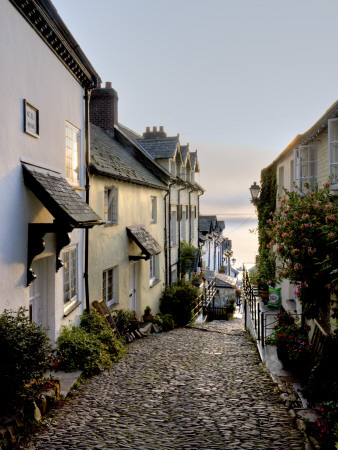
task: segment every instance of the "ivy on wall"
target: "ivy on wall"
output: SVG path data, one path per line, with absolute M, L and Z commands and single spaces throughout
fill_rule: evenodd
M 259 252 L 258 275 L 263 285 L 269 284 L 274 285 L 276 277 L 276 271 L 275 254 L 268 249 L 267 245 L 271 240 L 267 233 L 270 228 L 268 221 L 270 219 L 276 208 L 277 185 L 276 172 L 276 165 L 271 165 L 261 171 L 261 189 L 259 198 L 251 201 L 257 207 L 258 221 L 258 234 Z

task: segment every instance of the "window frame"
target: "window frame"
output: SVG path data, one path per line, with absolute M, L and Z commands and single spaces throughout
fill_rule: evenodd
M 119 221 L 118 210 L 119 191 L 117 186 L 104 187 L 104 218 L 106 225 L 117 225 Z M 110 202 L 109 199 L 110 197 L 112 197 Z
M 101 297 L 108 307 L 111 307 L 112 305 L 116 304 L 116 280 L 117 266 L 113 266 L 102 271 Z M 109 291 L 109 272 L 111 272 L 111 298 L 107 298 L 107 294 Z
M 63 273 L 63 301 L 64 309 L 68 309 L 74 304 L 76 304 L 78 300 L 78 245 L 66 248 L 62 251 Z M 71 277 L 72 268 L 73 264 L 72 261 L 75 260 L 75 266 L 73 270 L 74 272 L 74 277 Z M 66 296 L 66 292 L 71 292 L 70 293 L 69 301 L 65 301 Z M 65 290 L 65 286 L 68 282 L 70 286 L 68 291 Z M 75 256 L 73 260 L 71 257 L 71 253 L 75 252 Z M 73 296 L 71 296 L 72 290 L 76 291 Z M 66 280 L 66 274 L 68 271 L 68 280 Z M 66 273 L 67 263 L 69 268 Z M 67 255 L 67 262 L 66 259 L 66 254 Z
M 171 210 L 170 217 L 170 245 L 172 246 L 177 245 L 177 229 L 176 231 L 177 225 L 177 210 L 175 209 L 173 210 Z
M 317 146 L 314 144 L 307 145 L 303 145 L 294 150 L 294 175 L 295 183 L 298 188 L 302 193 L 304 190 L 304 184 L 307 183 L 310 185 L 310 189 L 314 190 L 316 188 L 318 181 L 318 155 Z M 310 159 L 309 154 L 311 150 L 315 150 L 315 159 Z M 303 176 L 303 172 L 306 164 L 308 165 L 308 176 Z M 308 153 L 308 159 L 303 162 L 302 163 L 302 159 L 306 150 Z M 310 175 L 311 170 L 315 171 L 315 175 Z M 313 165 L 313 167 L 310 166 Z
M 332 136 L 333 124 L 336 123 L 338 127 L 338 118 L 333 118 L 335 119 L 329 119 L 328 124 L 328 173 L 330 185 L 330 189 L 334 190 L 338 190 L 338 175 L 337 177 L 333 182 L 331 178 L 334 174 L 332 168 L 335 167 L 338 173 L 338 158 L 337 160 L 333 160 L 332 153 L 332 146 L 334 145 L 338 146 L 338 140 L 334 140 L 330 137 Z
M 81 175 L 80 171 L 81 165 L 81 154 L 80 150 L 81 146 L 81 130 L 70 122 L 66 120 L 65 133 L 65 166 L 66 180 L 70 182 L 73 185 L 80 186 Z M 77 143 L 77 149 L 74 153 L 74 146 L 75 138 Z M 75 158 L 76 154 L 76 168 L 74 168 Z M 67 130 L 71 130 L 68 136 Z M 71 142 L 71 145 L 68 144 Z M 74 173 L 76 174 L 74 177 Z M 69 135 L 72 134 L 72 136 Z
M 159 263 L 158 254 L 150 256 L 149 261 L 149 280 L 150 288 L 159 282 Z
M 151 210 L 150 219 L 150 223 L 156 223 L 157 221 L 157 197 L 155 196 L 151 196 L 150 199 L 150 206 Z

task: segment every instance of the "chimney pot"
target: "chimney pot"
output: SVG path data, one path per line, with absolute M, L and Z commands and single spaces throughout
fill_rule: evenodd
M 105 88 L 112 88 L 112 82 L 106 82 L 105 84 Z
M 102 88 L 101 87 L 101 82 L 99 82 L 97 86 L 98 89 Z
M 149 133 L 150 131 L 150 127 L 146 127 L 146 132 Z
M 155 126 L 153 126 L 153 132 L 157 132 L 157 127 Z
M 159 128 L 160 132 L 164 132 L 164 126 L 160 126 Z

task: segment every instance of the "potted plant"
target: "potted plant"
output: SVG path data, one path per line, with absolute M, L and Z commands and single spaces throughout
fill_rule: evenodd
M 146 306 L 145 310 L 144 308 L 143 321 L 146 322 L 152 322 L 154 315 L 151 311 L 151 307 L 150 306 Z
M 226 307 L 227 320 L 232 320 L 235 309 L 236 295 L 234 294 L 230 294 L 227 300 Z

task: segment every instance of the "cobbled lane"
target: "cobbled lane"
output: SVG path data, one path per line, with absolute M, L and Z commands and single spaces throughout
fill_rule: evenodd
M 113 368 L 95 377 L 87 384 L 82 385 L 74 398 L 64 402 L 51 416 L 56 422 L 32 438 L 29 448 L 46 449 L 136 449 L 142 450 L 163 449 L 304 449 L 303 436 L 292 424 L 285 407 L 274 390 L 274 385 L 269 375 L 263 371 L 255 345 L 247 339 L 242 320 L 237 318 L 230 322 L 216 321 L 202 326 L 210 331 L 185 328 L 155 335 L 136 341 L 129 345 L 129 351 L 123 360 L 115 364 Z

